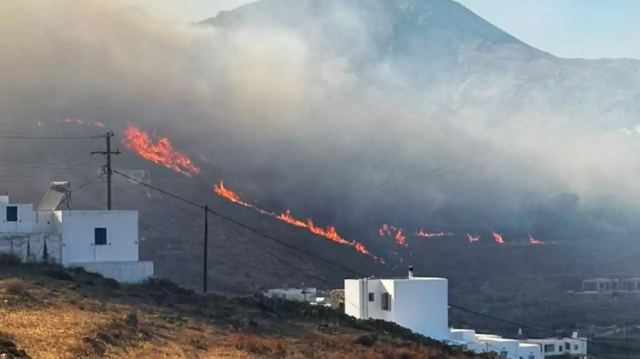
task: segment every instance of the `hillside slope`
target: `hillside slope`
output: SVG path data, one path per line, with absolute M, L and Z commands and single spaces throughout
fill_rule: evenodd
M 10 257 L 0 256 L 0 354 L 4 358 L 211 358 L 432 358 L 471 358 L 475 357 L 446 347 L 394 325 L 378 322 L 360 322 L 328 309 L 284 301 L 273 301 L 258 297 L 230 299 L 216 296 L 200 296 L 167 282 L 158 281 L 138 286 L 122 286 L 117 283 L 83 271 L 67 270 L 58 267 L 34 265 L 28 266 L 16 264 Z

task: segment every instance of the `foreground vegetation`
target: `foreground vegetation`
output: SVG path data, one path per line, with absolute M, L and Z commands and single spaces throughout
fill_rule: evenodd
M 3 255 L 0 259 L 0 357 L 10 358 L 300 358 L 472 358 L 477 356 L 448 347 L 395 325 L 378 321 L 357 321 L 333 310 L 289 301 L 272 300 L 257 296 L 238 298 L 227 298 L 215 295 L 202 296 L 163 280 L 155 280 L 143 285 L 128 286 L 78 269 L 70 270 L 48 265 L 23 265 Z

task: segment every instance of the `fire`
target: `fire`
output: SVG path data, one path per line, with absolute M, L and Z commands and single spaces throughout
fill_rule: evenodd
M 506 244 L 505 243 L 505 242 L 502 235 L 499 233 L 493 232 L 492 234 L 493 238 L 497 244 L 502 245 Z
M 406 236 L 403 235 L 402 230 L 403 229 L 399 229 L 396 233 L 395 238 L 395 242 L 399 245 L 407 247 L 408 245 L 406 241 Z
M 469 243 L 474 243 L 479 241 L 480 240 L 480 236 L 478 235 L 467 234 L 467 239 Z
M 386 223 L 382 225 L 378 231 L 379 235 L 382 236 L 390 236 L 391 234 L 391 227 L 387 224 Z
M 395 227 L 396 226 L 389 225 L 385 223 L 379 228 L 378 233 L 382 237 L 386 236 L 394 239 L 394 240 L 398 245 L 406 247 L 408 246 L 406 239 L 406 237 L 403 233 L 403 229 Z
M 415 233 L 416 236 L 426 238 L 436 238 L 440 237 L 453 236 L 454 234 L 455 233 L 447 232 L 440 232 L 430 233 L 422 229 L 421 229 Z
M 362 254 L 369 256 L 375 259 L 379 259 L 375 255 L 371 254 L 367 248 L 363 244 L 356 241 L 351 241 L 347 240 L 340 235 L 335 227 L 335 226 L 330 225 L 325 228 L 318 226 L 310 219 L 303 221 L 294 217 L 289 210 L 274 217 L 283 222 L 297 227 L 304 228 L 316 235 L 332 241 L 342 245 L 353 247 L 357 251 Z
M 125 132 L 125 137 L 123 140 L 124 145 L 129 149 L 136 152 L 142 157 L 150 161 L 163 166 L 188 177 L 192 177 L 200 173 L 200 168 L 196 167 L 188 156 L 181 152 L 174 149 L 168 138 L 164 137 L 157 138 L 155 135 L 151 135 L 140 129 L 134 126 L 129 126 Z
M 232 190 L 228 189 L 224 186 L 224 181 L 220 180 L 219 184 L 214 184 L 213 187 L 214 192 L 221 197 L 222 197 L 233 203 L 235 203 L 247 207 L 254 207 L 246 202 L 242 201 L 237 193 Z
M 286 212 L 278 214 L 264 210 L 250 203 L 243 201 L 237 193 L 232 190 L 225 187 L 223 180 L 218 183 L 213 185 L 214 192 L 219 196 L 233 203 L 258 211 L 259 213 L 273 217 L 285 223 L 296 227 L 303 228 L 314 234 L 342 245 L 353 247 L 357 252 L 368 256 L 377 260 L 382 260 L 370 253 L 363 244 L 356 241 L 349 241 L 342 237 L 334 226 L 330 225 L 324 228 L 316 225 L 311 218 L 304 221 L 296 218 L 292 215 L 290 210 L 286 210 Z
M 306 223 L 297 219 L 292 216 L 290 210 L 286 210 L 286 212 L 284 213 L 279 214 L 276 218 L 284 222 L 298 227 L 304 228 L 308 227 Z
M 529 236 L 529 243 L 532 245 L 540 245 L 545 244 L 545 242 L 537 239 L 530 235 Z

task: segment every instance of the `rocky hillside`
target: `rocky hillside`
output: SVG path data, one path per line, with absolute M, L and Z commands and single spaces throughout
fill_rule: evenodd
M 156 281 L 137 286 L 126 286 L 80 270 L 67 270 L 54 266 L 17 264 L 11 257 L 0 256 L 0 357 L 12 359 L 49 358 L 279 358 L 478 358 L 472 355 L 455 350 L 391 324 L 369 321 L 357 321 L 329 309 L 290 302 L 269 300 L 261 297 L 227 298 L 212 295 L 201 296 L 166 281 Z

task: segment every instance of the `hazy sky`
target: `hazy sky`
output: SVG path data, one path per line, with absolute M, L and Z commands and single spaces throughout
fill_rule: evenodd
M 613 57 L 627 57 L 640 59 L 640 22 L 636 19 L 640 11 L 640 1 L 635 0 L 464 0 L 458 1 L 486 19 L 529 44 L 562 57 L 579 57 L 590 58 Z M 145 0 L 151 3 L 163 3 L 191 21 L 196 21 L 214 16 L 218 11 L 231 9 L 254 0 Z

